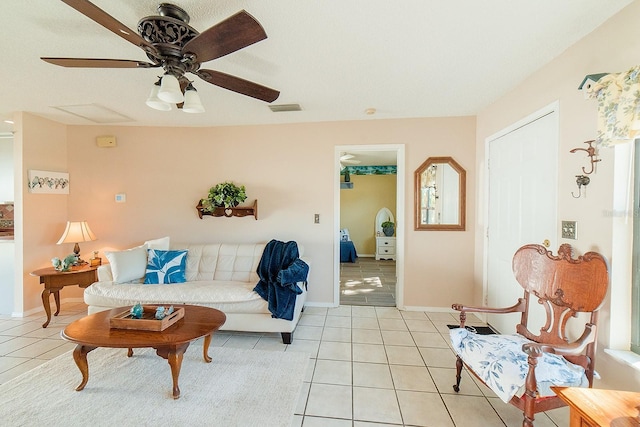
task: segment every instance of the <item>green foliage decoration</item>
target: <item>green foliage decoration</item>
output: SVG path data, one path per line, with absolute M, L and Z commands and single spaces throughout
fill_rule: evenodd
M 208 195 L 206 198 L 201 199 L 201 205 L 204 212 L 212 212 L 217 207 L 229 208 L 234 207 L 243 202 L 247 199 L 246 190 L 243 185 L 238 186 L 228 180 L 227 182 L 220 183 L 210 188 Z

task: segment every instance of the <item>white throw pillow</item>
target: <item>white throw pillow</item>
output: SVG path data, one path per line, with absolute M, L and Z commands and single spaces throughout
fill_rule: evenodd
M 166 237 L 150 240 L 149 240 L 144 243 L 148 249 L 163 250 L 165 251 L 170 249 L 170 237 L 168 236 Z
M 147 262 L 147 244 L 130 249 L 121 251 L 106 251 L 104 252 L 110 264 L 114 283 L 124 283 L 142 279 L 145 277 Z

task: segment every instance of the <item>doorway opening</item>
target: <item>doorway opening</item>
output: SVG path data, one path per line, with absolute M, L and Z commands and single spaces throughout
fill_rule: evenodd
M 352 145 L 335 147 L 334 200 L 334 305 L 370 305 L 403 307 L 404 194 L 405 190 L 404 145 L 398 144 L 386 144 L 384 145 Z M 395 235 L 387 236 L 376 230 L 376 213 L 382 208 L 387 208 L 394 213 Z M 380 256 L 377 247 L 383 239 L 386 246 L 388 256 Z M 375 194 L 377 188 L 390 194 L 381 196 Z M 383 177 L 390 174 L 389 170 L 394 170 L 392 176 Z M 347 165 L 357 167 L 345 170 Z M 345 185 L 345 177 L 350 185 Z M 344 176 L 345 172 L 349 174 L 348 178 Z M 363 190 L 369 188 L 369 193 Z

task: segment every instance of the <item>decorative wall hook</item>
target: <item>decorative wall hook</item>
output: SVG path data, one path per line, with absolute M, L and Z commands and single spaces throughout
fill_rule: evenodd
M 584 185 L 585 189 L 585 198 L 586 196 L 586 187 L 590 182 L 590 178 L 584 175 L 580 175 L 576 176 L 576 183 L 578 187 L 579 192 L 577 197 L 574 193 L 574 192 L 571 193 L 574 198 L 580 198 L 582 195 L 582 188 Z
M 590 169 L 588 172 L 583 166 L 582 169 L 583 173 L 587 175 L 594 172 L 594 164 L 601 161 L 601 159 L 597 159 L 596 148 L 591 145 L 596 141 L 593 140 L 583 142 L 589 145 L 587 149 L 581 148 L 575 148 L 569 151 L 572 153 L 579 151 L 585 151 L 590 160 Z

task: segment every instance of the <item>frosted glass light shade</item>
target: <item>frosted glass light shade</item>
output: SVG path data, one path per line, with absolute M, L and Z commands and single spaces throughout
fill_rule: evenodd
M 158 95 L 160 89 L 159 85 L 154 84 L 150 94 L 146 101 L 146 105 L 154 109 L 162 111 L 170 111 L 172 107 L 170 103 L 161 100 Z
M 194 87 L 190 84 L 185 91 L 185 99 L 184 104 L 182 110 L 187 113 L 201 113 L 206 112 L 202 104 L 199 96 Z
M 160 89 L 158 92 L 158 98 L 163 101 L 170 103 L 180 103 L 184 101 L 184 97 L 182 93 L 178 79 L 174 76 L 170 74 L 165 74 L 162 78 Z

